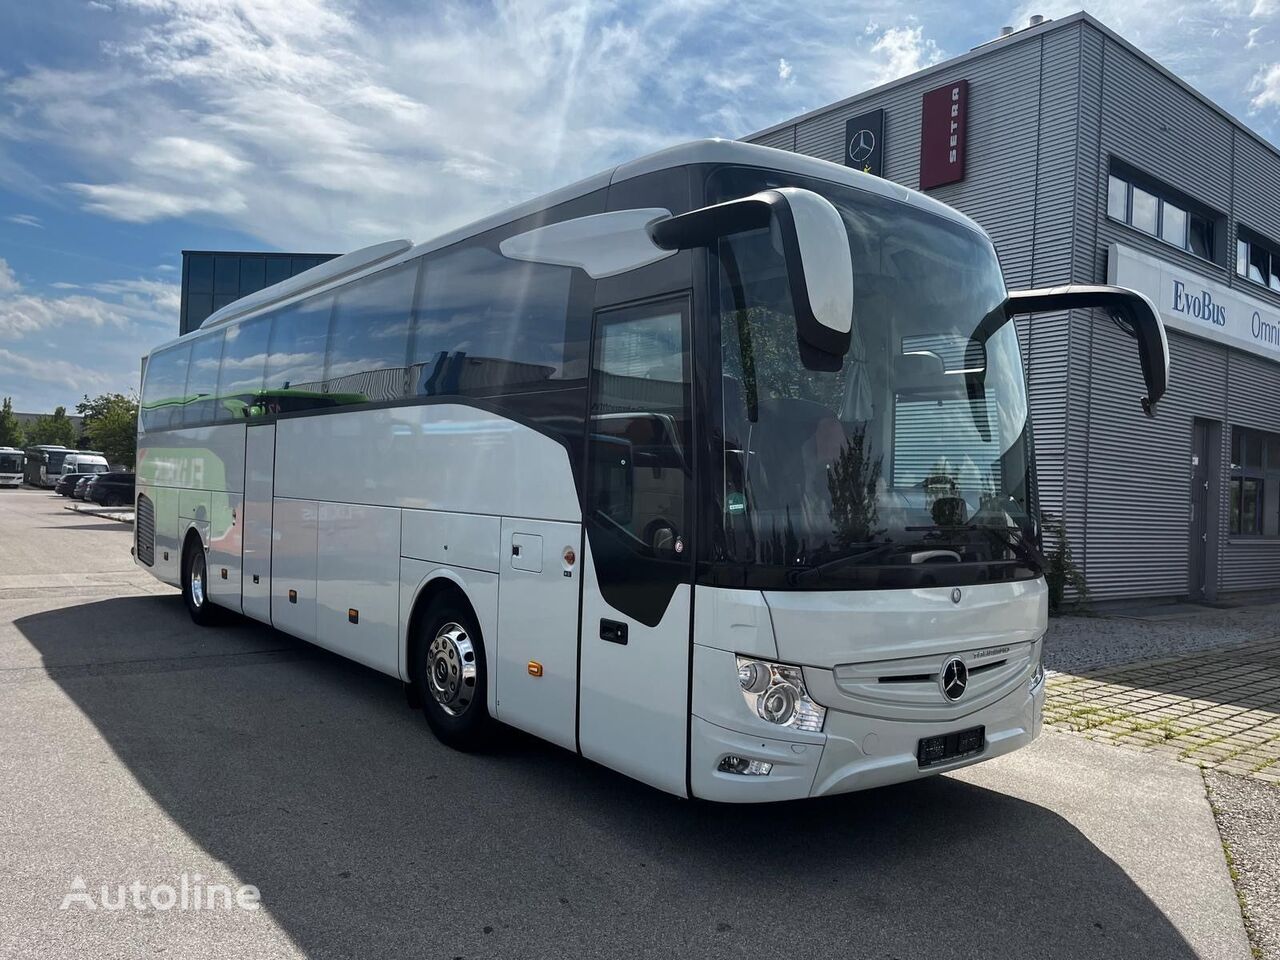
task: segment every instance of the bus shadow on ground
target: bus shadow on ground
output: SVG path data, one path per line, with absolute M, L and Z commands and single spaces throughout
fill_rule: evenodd
M 41 654 L 51 677 L 88 717 L 153 801 L 206 851 L 261 891 L 263 906 L 303 951 L 312 956 L 802 956 L 862 958 L 1039 957 L 1192 958 L 1196 954 L 1162 913 L 1119 867 L 1062 817 L 1040 806 L 945 777 L 810 802 L 748 807 L 710 805 L 669 797 L 553 746 L 513 733 L 488 754 L 462 755 L 437 744 L 394 680 L 247 621 L 199 632 L 198 656 L 187 638 L 195 632 L 178 597 L 130 597 L 93 602 L 24 617 L 16 625 Z M 112 636 L 131 637 L 128 661 L 109 662 Z M 91 628 L 98 638 L 92 648 L 75 646 Z

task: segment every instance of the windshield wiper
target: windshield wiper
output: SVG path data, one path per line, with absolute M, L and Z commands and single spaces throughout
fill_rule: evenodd
M 1001 528 L 978 524 L 972 525 L 967 529 L 980 531 L 1003 547 L 1011 551 L 1021 560 L 1029 565 L 1043 572 L 1048 568 L 1047 560 L 1043 555 L 1026 537 L 1018 527 L 1008 528 Z M 1009 535 L 1011 529 L 1019 530 L 1017 538 Z
M 902 544 L 892 543 L 887 543 L 861 553 L 845 555 L 796 572 L 792 576 L 797 583 L 819 578 L 823 575 L 850 566 L 859 565 L 871 559 L 876 559 L 893 550 L 900 548 Z

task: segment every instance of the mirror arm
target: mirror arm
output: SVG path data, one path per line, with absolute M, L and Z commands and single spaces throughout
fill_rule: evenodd
M 1145 295 L 1129 288 L 1107 285 L 1067 285 L 1058 287 L 1018 291 L 1009 291 L 1005 309 L 1010 316 L 1015 315 L 1096 308 L 1107 311 L 1128 334 L 1138 340 L 1141 363 L 1147 394 L 1141 401 L 1144 412 L 1152 416 L 1156 402 L 1165 394 L 1168 384 L 1169 351 L 1163 323 L 1155 307 Z
M 776 191 L 768 190 L 751 196 L 724 202 L 683 214 L 661 218 L 650 223 L 646 228 L 654 244 L 664 250 L 679 250 L 713 245 L 721 236 L 769 227 L 776 208 L 786 206 L 785 197 Z

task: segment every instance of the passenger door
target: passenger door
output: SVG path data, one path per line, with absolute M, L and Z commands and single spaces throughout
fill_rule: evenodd
M 688 297 L 683 296 L 642 305 L 601 311 L 596 314 L 588 423 L 588 450 L 581 642 L 579 744 L 584 755 L 652 785 L 681 794 L 685 793 L 691 598 L 691 419 Z

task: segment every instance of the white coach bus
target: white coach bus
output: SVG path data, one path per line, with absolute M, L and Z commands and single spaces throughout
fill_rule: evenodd
M 830 794 L 920 777 L 1010 752 L 1040 733 L 1047 610 L 1026 387 L 1012 315 L 1097 306 L 1137 342 L 1149 414 L 1168 380 L 1167 348 L 1158 316 L 1141 295 L 1106 286 L 1007 292 L 990 239 L 970 220 L 924 195 L 830 163 L 738 142 L 706 141 L 664 150 L 420 246 L 396 241 L 346 255 L 221 309 L 196 331 L 152 351 L 144 367 L 137 487 L 136 562 L 181 590 L 197 624 L 226 607 L 401 679 L 441 740 L 465 749 L 483 741 L 496 720 L 523 729 L 667 792 L 722 801 L 780 800 Z
M 0 450 L 0 486 L 21 486 L 24 478 L 24 467 L 25 459 L 24 452 L 20 449 L 4 446 Z

